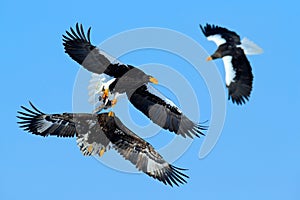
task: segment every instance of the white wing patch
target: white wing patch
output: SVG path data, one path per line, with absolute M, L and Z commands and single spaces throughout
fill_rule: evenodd
M 59 123 L 54 122 L 50 122 L 45 119 L 46 115 L 44 115 L 43 118 L 44 119 L 40 122 L 39 123 L 40 125 L 37 129 L 38 132 L 41 133 L 42 133 L 52 126 L 52 125 L 57 124 Z
M 108 89 L 109 85 L 116 79 L 104 74 L 97 74 L 93 73 L 89 82 L 88 89 L 88 93 L 89 97 L 88 102 L 93 105 L 95 105 L 100 102 L 99 101 L 98 99 L 103 93 L 103 88 L 106 89 Z
M 112 78 L 109 80 L 106 81 L 108 82 L 103 82 L 103 88 L 105 89 L 109 89 L 110 84 L 114 82 L 116 78 Z
M 216 34 L 216 35 L 212 35 L 207 37 L 208 40 L 211 41 L 215 42 L 217 46 L 219 46 L 227 42 L 226 41 L 225 39 L 220 36 L 222 35 Z
M 168 163 L 166 162 L 161 164 L 156 162 L 150 158 L 149 160 L 148 158 L 147 168 L 147 172 L 153 175 L 156 174 L 154 173 L 168 166 Z
M 247 38 L 243 38 L 241 42 L 241 43 L 242 44 L 237 46 L 240 47 L 245 51 L 243 52 L 247 55 L 254 55 L 263 53 L 263 49 L 253 42 Z
M 103 80 L 104 82 L 106 78 L 102 73 L 101 75 L 93 73 L 92 72 L 91 78 L 89 82 L 88 89 L 88 93 L 89 97 L 88 102 L 93 105 L 98 101 L 98 98 L 103 87 Z
M 225 71 L 225 81 L 227 86 L 229 86 L 231 82 L 234 82 L 233 78 L 234 79 L 236 75 L 236 73 L 235 73 L 231 60 L 232 62 L 232 56 L 224 56 L 222 59 L 224 63 Z

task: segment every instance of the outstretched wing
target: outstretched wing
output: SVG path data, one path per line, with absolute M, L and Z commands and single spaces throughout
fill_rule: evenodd
M 36 135 L 44 136 L 45 137 L 51 135 L 51 136 L 64 137 L 73 137 L 76 133 L 75 123 L 74 122 L 72 118 L 74 118 L 69 114 L 46 114 L 40 111 L 30 102 L 29 102 L 32 108 L 32 110 L 29 109 L 23 106 L 21 106 L 22 109 L 27 112 L 19 111 L 18 112 L 19 116 L 16 117 L 20 119 L 23 120 L 16 123 L 20 124 L 20 128 L 24 129 L 24 130 Z
M 193 122 L 188 118 L 174 105 L 172 105 L 161 98 L 154 94 L 149 92 L 146 85 L 143 85 L 134 92 L 129 98 L 130 102 L 139 110 L 149 118 L 156 124 L 165 129 L 180 135 L 184 137 L 189 136 L 187 137 L 193 138 L 193 136 L 200 137 L 200 135 L 204 135 L 202 131 L 207 129 L 206 127 L 199 124 Z
M 18 123 L 22 129 L 36 135 L 45 136 L 69 137 L 73 137 L 76 135 L 77 139 L 77 143 L 81 151 L 85 155 L 94 155 L 98 154 L 102 149 L 106 150 L 109 145 L 109 141 L 100 127 L 96 115 L 81 113 L 74 113 L 52 114 L 46 114 L 40 111 L 30 102 L 32 109 L 31 110 L 23 106 L 20 107 L 27 112 L 19 111 L 18 110 L 19 116 L 16 117 L 22 120 L 18 122 Z
M 90 27 L 85 35 L 84 31 L 83 26 L 76 23 L 76 31 L 72 28 L 70 28 L 70 32 L 66 30 L 66 35 L 63 35 L 63 43 L 65 51 L 70 57 L 85 68 L 91 72 L 99 74 L 104 73 L 108 75 L 116 78 L 120 77 L 124 74 L 129 70 L 129 66 L 119 63 L 112 64 L 113 58 L 106 54 L 95 46 L 91 44 L 90 39 L 90 32 L 91 28 Z
M 163 158 L 150 144 L 135 134 L 131 131 L 116 117 L 112 117 L 109 122 L 110 126 L 115 126 L 114 132 L 110 132 L 106 133 L 107 136 L 113 144 L 113 148 L 115 148 L 125 159 L 130 161 L 131 163 L 135 165 L 137 169 L 158 180 L 162 182 L 171 186 L 174 184 L 178 186 L 179 183 L 183 184 L 186 183 L 185 178 L 189 177 L 180 171 L 185 169 L 178 168 L 170 164 L 166 161 Z
M 228 98 L 232 100 L 232 102 L 237 104 L 240 105 L 244 104 L 249 98 L 252 90 L 253 78 L 252 69 L 250 64 L 242 49 L 241 48 L 237 48 L 236 52 L 232 57 L 231 63 L 234 71 L 235 71 L 235 77 L 234 77 L 232 82 L 228 85 L 227 86 L 229 93 Z
M 234 32 L 229 30 L 225 28 L 214 25 L 206 24 L 203 28 L 200 24 L 200 27 L 203 33 L 207 38 L 208 40 L 213 41 L 219 46 L 222 44 L 226 43 L 224 42 L 231 43 L 237 45 L 241 44 L 240 40 L 240 36 Z

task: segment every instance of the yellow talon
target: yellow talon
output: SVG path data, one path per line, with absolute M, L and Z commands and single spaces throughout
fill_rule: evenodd
M 114 117 L 114 112 L 110 111 L 108 114 L 109 117 Z
M 102 157 L 105 151 L 105 148 L 102 148 L 99 153 L 99 156 Z
M 117 99 L 113 99 L 111 102 L 111 105 L 114 106 L 116 105 L 117 101 Z
M 150 77 L 149 80 L 151 83 L 158 84 L 158 80 L 156 78 L 152 77 Z
M 102 98 L 105 99 L 107 98 L 109 93 L 109 89 L 105 89 L 103 93 Z
M 87 149 L 90 154 L 93 150 L 93 146 L 91 144 L 90 147 L 89 145 Z

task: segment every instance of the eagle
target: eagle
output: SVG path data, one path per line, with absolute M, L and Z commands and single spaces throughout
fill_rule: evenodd
M 192 121 L 186 116 L 182 112 L 175 104 L 160 97 L 150 91 L 148 83 L 158 83 L 157 79 L 151 76 L 146 74 L 141 70 L 131 65 L 129 65 L 111 61 L 111 57 L 92 44 L 91 45 L 90 36 L 91 27 L 87 30 L 87 34 L 85 34 L 82 24 L 77 23 L 75 29 L 70 26 L 70 31 L 66 31 L 66 33 L 63 37 L 63 45 L 66 53 L 75 61 L 91 72 L 97 74 L 104 74 L 112 78 L 112 79 L 103 84 L 103 87 L 99 89 L 102 94 L 99 99 L 101 101 L 108 104 L 105 108 L 115 105 L 117 101 L 116 95 L 117 96 L 122 93 L 126 94 L 126 95 L 133 106 L 140 111 L 156 124 L 165 129 L 175 133 L 184 137 L 200 137 L 200 135 L 204 135 L 203 131 L 207 129 L 207 126 Z M 115 96 L 113 100 L 109 101 L 108 97 L 110 94 Z
M 228 100 L 232 99 L 232 102 L 238 105 L 245 104 L 249 99 L 252 90 L 253 80 L 252 68 L 246 56 L 246 55 L 257 54 L 262 53 L 262 49 L 248 39 L 244 38 L 240 41 L 240 36 L 236 33 L 232 31 L 222 27 L 214 25 L 207 24 L 203 27 L 200 25 L 201 30 L 208 40 L 215 42 L 218 47 L 216 51 L 212 55 L 207 58 L 207 62 L 215 59 L 222 58 L 224 64 L 225 70 L 225 78 L 226 86 L 228 89 Z
M 82 154 L 87 156 L 96 155 L 102 156 L 104 152 L 112 148 L 114 149 L 127 160 L 128 160 L 139 170 L 151 177 L 160 181 L 166 185 L 172 186 L 187 183 L 186 179 L 190 178 L 182 172 L 184 169 L 173 166 L 163 159 L 163 157 L 154 149 L 152 145 L 147 142 L 128 129 L 113 112 L 101 113 L 102 114 L 79 113 L 46 114 L 37 109 L 30 101 L 32 109 L 22 106 L 21 105 L 22 111 L 18 111 L 18 117 L 21 120 L 17 122 L 23 130 L 33 134 L 45 137 L 49 136 L 66 137 L 76 137 L 77 144 Z

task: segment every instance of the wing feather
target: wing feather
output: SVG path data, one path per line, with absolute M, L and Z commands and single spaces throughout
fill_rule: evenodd
M 71 26 L 70 31 L 66 31 L 66 35 L 63 35 L 63 43 L 65 51 L 70 57 L 89 71 L 95 73 L 100 74 L 104 73 L 108 75 L 116 78 L 120 77 L 129 70 L 128 66 L 120 63 L 111 63 L 113 62 L 112 58 L 107 55 L 102 51 L 90 42 L 90 32 L 91 28 L 88 29 L 87 34 L 85 34 L 82 24 L 80 26 L 77 22 L 76 27 L 75 26 L 76 32 Z
M 36 135 L 45 136 L 69 137 L 73 137 L 76 135 L 77 139 L 77 143 L 83 155 L 94 155 L 98 154 L 103 149 L 108 150 L 110 142 L 109 141 L 102 130 L 98 122 L 98 119 L 96 115 L 81 113 L 74 113 L 52 114 L 46 114 L 40 111 L 30 102 L 30 104 L 36 112 L 33 111 L 23 106 L 20 107 L 29 113 L 18 111 L 18 116 L 16 117 L 22 120 L 16 123 L 18 123 L 22 129 Z M 91 151 L 87 151 L 91 145 L 92 149 Z
M 189 137 L 193 138 L 193 136 L 199 137 L 205 134 L 201 131 L 208 129 L 204 126 L 193 122 L 189 119 L 175 106 L 168 103 L 156 95 L 149 92 L 146 85 L 143 85 L 134 92 L 129 98 L 130 102 L 139 110 L 143 113 L 149 118 L 156 124 L 163 128 L 180 135 L 184 137 L 188 136 Z
M 137 169 L 145 173 L 151 177 L 171 186 L 174 184 L 178 186 L 178 183 L 184 184 L 186 181 L 185 179 L 189 177 L 180 171 L 185 170 L 185 169 L 178 168 L 170 164 L 166 161 L 163 158 L 150 144 L 135 134 L 131 131 L 116 117 L 110 119 L 109 125 L 115 127 L 114 131 L 105 133 L 113 144 L 113 148 L 115 148 L 125 159 L 130 161 L 131 163 L 135 165 Z
M 236 52 L 233 56 L 231 61 L 235 72 L 235 76 L 233 80 L 228 87 L 228 89 L 229 93 L 228 98 L 232 100 L 232 102 L 237 104 L 240 105 L 244 104 L 249 98 L 252 90 L 253 78 L 252 69 L 250 64 L 242 49 L 241 48 L 237 48 Z
M 206 24 L 203 28 L 200 24 L 200 27 L 203 33 L 207 38 L 210 37 L 219 35 L 224 39 L 225 39 L 227 43 L 233 43 L 236 45 L 237 45 L 241 44 L 240 40 L 240 36 L 236 33 L 225 28 L 214 25 Z
M 29 112 L 18 111 L 19 115 L 17 117 L 23 121 L 19 122 L 21 128 L 31 133 L 42 136 L 47 136 L 52 135 L 60 137 L 73 137 L 76 133 L 78 146 L 84 155 L 92 155 L 99 154 L 100 150 L 106 149 L 112 143 L 114 148 L 126 159 L 135 165 L 137 169 L 158 180 L 164 183 L 172 186 L 186 183 L 188 176 L 181 172 L 184 169 L 178 168 L 166 162 L 163 158 L 151 145 L 124 126 L 117 117 L 110 117 L 109 121 L 103 121 L 99 118 L 107 117 L 108 113 L 104 113 L 97 115 L 81 113 L 46 114 L 45 114 L 35 108 L 36 113 L 29 109 L 22 106 L 23 110 Z
M 42 136 L 47 137 L 45 136 L 53 135 L 59 137 L 74 137 L 76 131 L 74 122 L 72 121 L 72 117 L 71 115 L 66 113 L 62 114 L 52 114 L 50 115 L 43 113 L 40 111 L 30 103 L 32 107 L 36 112 L 33 111 L 23 106 L 20 107 L 25 111 L 27 111 L 27 113 L 21 111 L 17 111 L 19 115 L 16 117 L 22 120 L 17 123 L 20 124 L 20 128 L 21 128 L 33 134 Z M 70 131 L 65 131 L 68 130 Z

